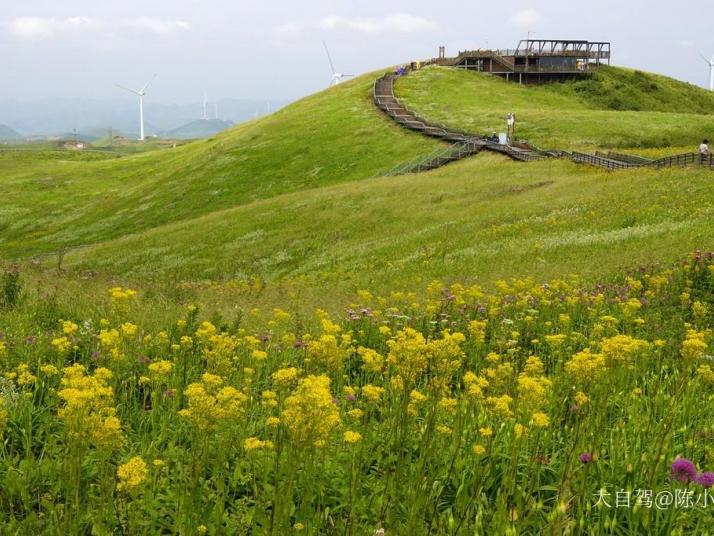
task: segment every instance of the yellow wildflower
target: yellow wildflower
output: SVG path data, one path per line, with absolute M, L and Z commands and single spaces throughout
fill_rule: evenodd
M 133 490 L 145 482 L 148 478 L 148 469 L 146 464 L 142 458 L 137 456 L 132 458 L 124 464 L 119 466 L 117 470 L 117 476 L 119 480 L 116 488 L 120 491 L 126 491 L 128 492 Z
M 351 431 L 346 431 L 344 434 L 344 441 L 350 444 L 353 444 L 359 442 L 362 438 L 361 434 L 359 432 Z

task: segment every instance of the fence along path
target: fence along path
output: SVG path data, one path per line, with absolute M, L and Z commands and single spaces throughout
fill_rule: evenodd
M 376 105 L 397 123 L 404 127 L 427 136 L 450 142 L 451 146 L 436 151 L 430 155 L 398 166 L 391 170 L 386 174 L 391 175 L 422 171 L 436 168 L 465 157 L 470 156 L 484 150 L 499 152 L 506 155 L 515 160 L 523 161 L 538 160 L 546 158 L 539 152 L 524 148 L 519 148 L 492 142 L 484 137 L 453 128 L 421 118 L 403 104 L 394 94 L 394 81 L 397 75 L 391 74 L 386 74 L 376 80 L 373 87 L 373 100 Z
M 401 126 L 430 137 L 441 139 L 452 144 L 448 147 L 436 150 L 431 154 L 397 166 L 387 172 L 387 176 L 431 170 L 485 150 L 501 153 L 517 161 L 533 161 L 548 158 L 566 158 L 575 162 L 597 166 L 610 170 L 650 167 L 660 168 L 699 165 L 714 170 L 714 153 L 703 157 L 698 153 L 685 153 L 657 159 L 648 159 L 640 156 L 614 152 L 603 153 L 598 150 L 594 155 L 573 151 L 550 150 L 545 151 L 528 144 L 522 144 L 518 147 L 496 143 L 484 137 L 427 120 L 418 116 L 404 105 L 394 94 L 394 82 L 398 75 L 387 73 L 375 80 L 373 87 L 373 100 L 376 106 Z M 411 70 L 406 69 L 404 75 Z

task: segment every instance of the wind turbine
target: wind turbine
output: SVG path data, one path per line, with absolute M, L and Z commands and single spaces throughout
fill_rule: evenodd
M 139 141 L 145 141 L 144 128 L 143 98 L 146 95 L 145 91 L 147 88 L 156 77 L 155 73 L 150 80 L 139 90 L 134 90 L 117 84 L 117 86 L 132 93 L 136 94 L 139 98 L 140 124 L 140 134 Z
M 331 86 L 337 85 L 341 82 L 343 78 L 347 77 L 351 77 L 355 75 L 344 74 L 336 71 L 328 48 L 324 40 L 322 42 L 326 52 L 330 66 L 332 74 L 330 85 Z
M 710 91 L 714 91 L 714 56 L 711 57 L 711 59 L 707 58 L 705 55 L 700 52 L 700 55 L 709 66 L 710 83 L 709 87 Z

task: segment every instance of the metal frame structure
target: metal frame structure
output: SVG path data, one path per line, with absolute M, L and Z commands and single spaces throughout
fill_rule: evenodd
M 425 63 L 436 63 L 471 70 L 475 70 L 498 75 L 520 82 L 538 82 L 556 79 L 575 78 L 585 75 L 604 64 L 610 65 L 611 51 L 611 43 L 602 41 L 539 39 L 520 40 L 517 49 L 495 50 L 479 50 L 460 51 L 457 57 L 445 58 L 444 49 L 440 47 L 440 57 Z

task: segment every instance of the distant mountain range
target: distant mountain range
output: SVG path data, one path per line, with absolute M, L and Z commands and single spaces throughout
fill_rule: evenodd
M 138 137 L 139 125 L 138 103 L 132 100 L 49 99 L 36 101 L 0 101 L 0 123 L 24 137 L 35 136 L 75 136 L 79 139 L 94 139 L 107 136 L 110 129 L 130 137 Z M 216 133 L 213 129 L 223 125 L 237 123 L 270 113 L 286 105 L 289 101 L 262 101 L 239 99 L 222 99 L 209 105 L 211 119 L 207 123 L 194 125 L 199 133 L 204 126 L 209 135 Z M 187 128 L 203 116 L 203 103 L 199 102 L 182 105 L 156 103 L 147 98 L 145 102 L 145 128 L 147 135 L 167 134 L 172 131 Z
M 0 141 L 15 141 L 20 140 L 23 138 L 21 134 L 6 125 L 0 124 Z

